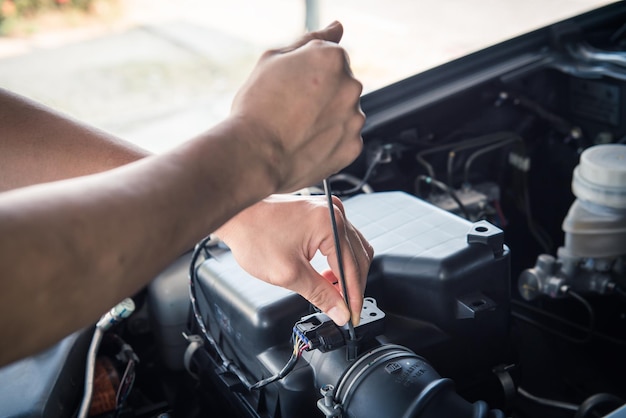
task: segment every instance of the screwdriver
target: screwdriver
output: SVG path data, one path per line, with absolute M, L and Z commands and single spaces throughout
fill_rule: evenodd
M 349 301 L 348 291 L 345 278 L 341 248 L 338 229 L 335 214 L 330 185 L 328 179 L 324 179 L 323 184 L 329 210 L 332 229 L 333 233 L 339 273 L 339 278 L 345 302 L 348 308 L 350 316 L 348 323 L 348 328 L 349 340 L 347 344 L 347 360 L 350 361 L 354 360 L 357 356 L 357 340 L 352 317 L 352 313 Z

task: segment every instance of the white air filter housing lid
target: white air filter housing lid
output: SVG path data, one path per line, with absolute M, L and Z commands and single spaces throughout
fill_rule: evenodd
M 579 166 L 575 167 L 572 184 L 572 189 L 575 196 L 581 200 L 616 209 L 626 209 L 626 144 L 605 144 L 591 147 L 584 151 L 581 155 Z

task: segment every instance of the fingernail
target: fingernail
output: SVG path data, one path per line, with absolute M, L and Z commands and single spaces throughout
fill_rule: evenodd
M 337 325 L 342 326 L 348 322 L 349 318 L 349 313 L 345 310 L 339 308 L 335 306 L 328 310 L 327 314 Z
M 332 28 L 338 25 L 339 25 L 339 21 L 334 21 L 328 25 L 327 28 L 327 29 Z

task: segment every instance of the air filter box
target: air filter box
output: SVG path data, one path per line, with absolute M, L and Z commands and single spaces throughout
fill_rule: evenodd
M 387 330 L 379 342 L 401 344 L 426 357 L 444 374 L 447 370 L 465 372 L 494 366 L 502 358 L 508 330 L 509 288 L 509 250 L 503 245 L 503 232 L 487 222 L 471 223 L 403 192 L 386 192 L 356 196 L 343 202 L 348 218 L 363 234 L 374 247 L 376 255 L 369 274 L 366 295 L 377 300 L 378 307 L 384 311 Z M 309 304 L 298 295 L 252 278 L 237 265 L 227 248 L 220 247 L 211 249 L 211 257 L 198 268 L 198 299 L 201 312 L 215 341 L 221 341 L 227 354 L 258 378 L 280 370 L 289 355 L 289 341 L 294 323 L 312 310 Z M 319 271 L 326 268 L 325 260 L 317 256 L 312 262 Z

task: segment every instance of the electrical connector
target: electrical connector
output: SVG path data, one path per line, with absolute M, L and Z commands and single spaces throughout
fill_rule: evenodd
M 317 313 L 305 316 L 294 325 L 294 332 L 306 345 L 306 351 L 317 349 L 323 352 L 332 351 L 348 344 L 350 352 L 354 353 L 349 357 L 357 357 L 353 354 L 357 351 L 357 342 L 368 340 L 377 336 L 384 332 L 384 320 L 385 314 L 377 307 L 376 302 L 373 298 L 365 298 L 363 307 L 361 313 L 359 325 L 354 328 L 356 336 L 356 341 L 351 341 L 349 337 L 349 330 L 347 325 L 339 327 L 325 313 Z
M 126 298 L 118 304 L 113 307 L 110 311 L 103 315 L 95 326 L 103 331 L 106 331 L 114 325 L 120 322 L 124 319 L 129 317 L 133 313 L 135 309 L 135 305 L 132 299 Z
M 340 328 L 326 315 L 322 313 L 317 313 L 303 317 L 300 321 L 295 324 L 294 329 L 295 334 L 301 338 L 307 346 L 307 350 L 318 349 L 323 352 L 331 351 L 345 345 L 345 337 Z

